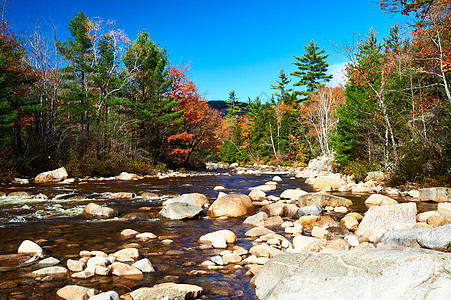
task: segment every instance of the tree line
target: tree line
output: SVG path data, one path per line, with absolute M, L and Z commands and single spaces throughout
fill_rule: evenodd
M 364 38 L 357 34 L 353 41 L 335 46 L 347 59 L 345 86 L 325 87 L 331 78 L 328 74 L 327 53 L 312 40 L 306 47 L 303 56 L 294 56 L 295 71 L 287 75 L 283 68 L 271 88 L 275 91 L 268 101 L 247 98 L 247 109 L 243 110 L 239 97 L 232 89 L 227 100 L 227 116 L 223 117 L 207 103 L 188 76 L 189 66 L 172 66 L 166 49 L 151 39 L 148 31 L 141 31 L 133 42 L 112 22 L 89 18 L 80 11 L 68 24 L 70 37 L 65 41 L 58 40 L 55 27 L 46 35 L 38 27 L 28 36 L 21 39 L 11 31 L 6 21 L 2 22 L 0 41 L 0 135 L 0 167 L 2 178 L 10 178 L 20 174 L 32 174 L 49 168 L 65 165 L 73 176 L 95 175 L 102 176 L 114 175 L 121 171 L 150 173 L 157 169 L 184 167 L 201 167 L 205 161 L 290 164 L 303 163 L 319 155 L 335 155 L 337 170 L 363 178 L 368 171 L 385 170 L 395 184 L 416 183 L 431 185 L 450 182 L 451 122 L 449 81 L 451 42 L 450 0 L 420 1 L 380 1 L 381 8 L 393 13 L 409 14 L 414 22 L 410 27 L 402 28 L 397 24 L 390 28 L 390 35 L 379 41 L 373 28 Z

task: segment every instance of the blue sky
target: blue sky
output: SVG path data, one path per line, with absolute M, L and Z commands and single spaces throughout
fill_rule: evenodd
M 133 41 L 140 30 L 147 29 L 154 41 L 166 47 L 172 64 L 191 62 L 191 78 L 208 100 L 226 99 L 230 90 L 234 89 L 242 102 L 260 95 L 271 95 L 270 84 L 275 84 L 279 70 L 283 68 L 288 73 L 295 70 L 293 55 L 303 56 L 304 48 L 312 39 L 329 53 L 328 61 L 331 71 L 339 71 L 346 61 L 345 57 L 335 52 L 334 44 L 352 40 L 354 33 L 366 34 L 371 27 L 375 28 L 379 38 L 386 36 L 390 26 L 397 22 L 404 22 L 401 16 L 385 15 L 376 0 L 318 1 L 305 0 L 291 1 L 243 1 L 158 1 L 150 0 L 146 1 L 44 0 L 8 0 L 7 18 L 18 33 L 31 20 L 52 20 L 58 26 L 60 39 L 66 40 L 68 22 L 78 11 L 82 11 L 90 18 L 99 17 L 105 20 L 116 20 L 118 25 Z

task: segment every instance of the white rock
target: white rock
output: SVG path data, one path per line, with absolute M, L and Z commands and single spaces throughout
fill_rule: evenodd
M 30 240 L 24 240 L 21 244 L 18 249 L 18 253 L 29 254 L 41 254 L 43 253 L 43 249 L 37 244 L 34 242 Z

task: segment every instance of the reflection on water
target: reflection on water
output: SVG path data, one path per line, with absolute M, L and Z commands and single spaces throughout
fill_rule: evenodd
M 85 280 L 79 280 L 68 277 L 46 282 L 37 281 L 27 276 L 34 268 L 26 268 L 10 271 L 0 270 L 0 299 L 55 299 L 56 290 L 68 284 L 74 284 L 96 288 L 103 291 L 114 290 L 120 294 L 124 294 L 138 288 L 168 281 L 200 285 L 204 290 L 204 297 L 208 299 L 255 299 L 255 295 L 245 274 L 246 270 L 227 266 L 222 270 L 217 270 L 201 276 L 188 276 L 189 271 L 204 269 L 198 265 L 212 256 L 219 254 L 220 250 L 200 250 L 198 238 L 202 235 L 215 230 L 228 229 L 234 231 L 238 238 L 237 245 L 249 249 L 252 242 L 243 235 L 250 227 L 242 224 L 242 219 L 206 219 L 183 221 L 173 221 L 161 220 L 156 217 L 163 201 L 172 195 L 196 192 L 205 194 L 212 203 L 218 193 L 212 189 L 219 185 L 226 187 L 225 193 L 235 192 L 248 194 L 248 188 L 259 185 L 271 180 L 273 175 L 255 176 L 251 175 L 215 176 L 211 175 L 180 178 L 159 179 L 151 178 L 129 182 L 118 182 L 114 181 L 78 183 L 67 185 L 51 184 L 15 186 L 0 186 L 0 192 L 25 191 L 33 195 L 26 197 L 12 197 L 0 196 L 0 255 L 17 253 L 18 246 L 25 239 L 36 241 L 43 247 L 45 254 L 60 259 L 64 265 L 68 258 L 78 259 L 80 250 L 100 250 L 109 254 L 128 246 L 138 247 L 142 256 L 148 258 L 158 272 L 146 275 L 140 280 L 127 279 L 114 276 L 98 276 Z M 89 202 L 94 202 L 114 208 L 120 212 L 120 217 L 107 220 L 87 220 L 79 216 Z M 167 245 L 155 240 L 144 242 L 134 240 L 122 241 L 118 235 L 124 228 L 131 228 L 141 232 L 152 232 L 162 239 L 169 238 L 175 242 Z M 283 179 L 277 190 L 270 194 L 277 196 L 286 188 L 301 188 L 308 191 L 312 190 L 300 179 L 289 179 L 290 174 L 280 174 Z M 150 198 L 137 197 L 127 200 L 113 200 L 108 197 L 114 192 L 132 192 L 138 195 L 144 192 L 152 192 L 161 196 Z M 354 202 L 353 211 L 364 212 L 366 208 L 363 203 L 367 196 L 353 196 L 346 194 Z M 147 207 L 145 220 L 122 218 L 126 213 L 140 212 L 139 207 Z

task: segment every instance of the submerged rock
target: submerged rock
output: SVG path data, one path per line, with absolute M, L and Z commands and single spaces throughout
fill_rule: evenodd
M 451 256 L 447 254 L 420 249 L 410 249 L 404 251 L 377 249 L 368 249 L 315 254 L 286 254 L 277 256 L 266 263 L 251 281 L 258 299 L 400 299 L 449 299 L 449 285 L 451 278 L 449 271 L 451 267 Z

